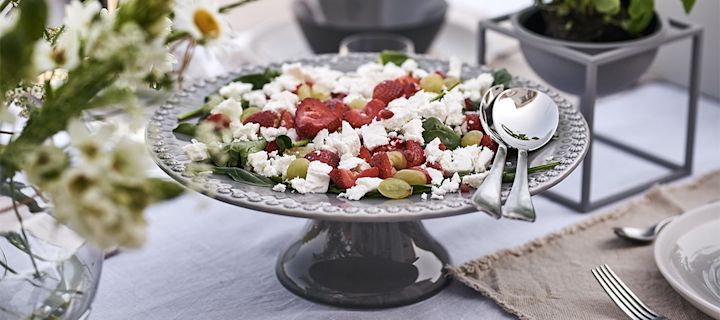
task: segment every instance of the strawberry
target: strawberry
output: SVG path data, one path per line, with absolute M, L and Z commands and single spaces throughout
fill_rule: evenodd
M 213 124 L 216 130 L 219 130 L 224 129 L 229 127 L 231 122 L 230 118 L 223 114 L 218 113 L 216 114 L 212 114 L 205 118 L 204 120 L 205 122 L 209 122 Z
M 278 146 L 276 142 L 277 141 L 272 141 L 266 144 L 265 151 L 269 153 L 274 151 L 278 150 Z
M 280 115 L 280 127 L 288 128 L 289 129 L 294 127 L 294 122 L 293 117 L 291 113 L 285 110 L 283 110 Z
M 342 100 L 348 95 L 345 93 L 332 93 L 331 96 L 332 98 Z
M 440 70 L 436 70 L 435 73 L 436 74 L 440 76 L 444 79 L 445 78 L 445 74 Z
M 306 154 L 305 158 L 310 161 L 319 161 L 329 165 L 334 168 L 335 168 L 339 165 L 340 159 L 338 155 L 333 152 L 326 150 L 317 150 Z
M 373 99 L 378 99 L 386 103 L 388 103 L 393 100 L 402 96 L 404 92 L 404 85 L 398 81 L 394 80 L 386 80 L 376 85 L 373 91 Z
M 426 163 L 426 165 L 427 167 L 435 169 L 443 172 L 444 174 L 444 170 L 441 164 L 437 162 L 430 162 Z
M 357 176 L 357 178 L 368 177 L 378 177 L 380 172 L 379 169 L 380 168 L 373 167 L 372 168 L 366 169 L 360 172 Z
M 426 180 L 426 183 L 430 183 L 431 182 L 431 178 L 428 172 L 425 168 L 418 166 L 413 166 L 415 167 L 410 167 L 409 169 L 418 171 L 422 172 L 425 176 Z
M 379 177 L 384 179 L 391 177 L 395 174 L 395 169 L 394 169 L 390 160 L 388 156 L 385 152 L 381 152 L 373 155 L 370 162 L 370 165 L 379 169 Z
M 380 110 L 377 116 L 376 120 L 385 119 L 389 119 L 393 117 L 394 115 L 395 114 L 391 111 L 386 109 L 381 109 L 383 110 Z
M 372 117 L 376 116 L 379 112 L 385 108 L 386 108 L 387 104 L 381 100 L 377 99 L 373 99 L 366 103 L 364 110 L 366 114 Z
M 385 152 L 399 150 L 401 150 L 405 148 L 405 142 L 397 138 L 392 138 L 389 142 L 388 144 L 376 147 L 372 150 L 372 153 Z
M 355 109 L 347 111 L 343 118 L 346 121 L 354 128 L 359 128 L 363 126 L 372 122 L 372 117 L 369 116 L 362 111 Z
M 420 90 L 420 88 L 419 81 L 413 77 L 409 75 L 407 75 L 397 79 L 403 86 L 403 96 L 407 98 L 413 96 L 416 92 Z
M 330 133 L 335 131 L 341 126 L 341 118 L 330 108 L 318 100 L 313 98 L 305 98 L 297 108 L 294 125 L 300 138 L 312 138 L 323 129 L 327 129 Z
M 332 182 L 339 187 L 345 189 L 352 188 L 355 184 L 355 174 L 349 170 L 345 169 L 340 169 L 336 168 L 331 171 L 329 175 Z
M 481 123 L 479 114 L 475 113 L 469 113 L 465 114 L 465 119 L 467 127 L 467 130 L 478 130 L 483 131 Z
M 468 111 L 472 111 L 474 108 L 472 100 L 468 99 L 470 98 L 465 98 L 464 101 L 465 110 Z
M 442 143 L 441 143 L 438 145 L 438 149 L 442 151 L 445 151 L 446 150 L 446 146 Z
M 363 159 L 367 162 L 369 163 L 371 160 L 371 154 L 368 148 L 363 145 L 363 146 L 360 147 L 360 149 L 358 157 Z
M 343 116 L 349 109 L 349 108 L 342 100 L 342 99 L 333 98 L 326 101 L 323 103 L 326 105 L 338 115 L 338 117 L 343 118 Z
M 411 167 L 422 165 L 426 160 L 425 154 L 423 148 L 418 142 L 410 140 L 405 143 L 405 149 L 402 154 L 406 157 L 408 166 Z
M 461 183 L 460 188 L 460 192 L 465 193 L 469 192 L 470 190 L 470 185 L 466 183 Z
M 257 112 L 251 115 L 243 122 L 244 124 L 251 123 L 258 123 L 262 127 L 278 127 L 280 122 L 278 117 L 276 113 L 270 110 L 266 111 Z
M 480 144 L 481 145 L 490 149 L 495 152 L 497 151 L 498 145 L 489 135 L 483 135 Z

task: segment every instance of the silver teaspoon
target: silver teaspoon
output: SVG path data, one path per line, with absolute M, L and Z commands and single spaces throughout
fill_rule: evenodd
M 616 235 L 622 238 L 638 242 L 645 243 L 649 243 L 654 241 L 661 229 L 671 222 L 676 216 L 672 216 L 662 220 L 655 225 L 647 228 L 623 227 L 617 227 L 613 229 Z
M 497 85 L 488 89 L 483 96 L 481 100 L 479 113 L 481 124 L 484 130 L 494 141 L 498 143 L 498 149 L 495 155 L 490 171 L 482 183 L 477 189 L 472 198 L 473 203 L 477 209 L 484 212 L 497 219 L 502 216 L 501 205 L 501 193 L 502 175 L 504 168 L 507 151 L 506 147 L 499 138 L 492 127 L 493 123 L 492 113 L 494 100 L 504 89 L 504 85 Z
M 556 103 L 547 95 L 537 90 L 526 88 L 512 88 L 502 92 L 493 103 L 493 117 L 496 130 L 500 140 L 509 146 L 518 150 L 518 155 L 515 178 L 511 189 L 502 211 L 503 215 L 508 218 L 532 222 L 536 220 L 536 216 L 529 190 L 527 175 L 527 165 L 528 151 L 536 150 L 549 142 L 555 134 L 559 121 L 559 111 Z

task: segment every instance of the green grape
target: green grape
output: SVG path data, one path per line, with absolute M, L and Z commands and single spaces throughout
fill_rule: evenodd
M 404 155 L 399 151 L 391 151 L 387 153 L 387 154 L 391 162 L 393 167 L 398 170 L 407 168 L 407 161 Z
M 353 100 L 352 100 L 349 105 L 348 105 L 350 109 L 362 109 L 365 107 L 366 103 L 365 99 L 361 98 L 357 98 Z
M 433 73 L 423 77 L 420 81 L 420 85 L 423 90 L 427 92 L 434 92 L 438 93 L 442 90 L 444 83 L 443 79 L 439 74 Z
M 312 92 L 312 97 L 321 101 L 323 101 L 327 100 L 331 98 L 331 96 L 329 92 L 322 91 L 313 89 Z
M 411 185 L 423 185 L 427 184 L 427 179 L 424 173 L 420 171 L 416 170 L 408 169 L 404 169 L 399 171 L 392 177 L 394 178 L 402 180 L 406 182 Z
M 254 107 L 250 107 L 245 109 L 244 109 L 240 117 L 241 122 L 243 122 L 249 117 L 253 114 L 259 112 L 260 110 L 260 108 Z
M 306 156 L 306 155 L 314 150 L 313 148 L 301 146 L 297 146 L 299 147 L 294 147 L 286 149 L 283 153 L 283 154 L 288 155 L 293 155 L 299 158 L 302 158 Z
M 301 100 L 302 100 L 309 97 L 312 97 L 312 90 L 310 86 L 306 84 L 302 84 L 297 90 L 297 95 L 300 101 Z
M 461 81 L 457 78 L 453 77 L 448 77 L 444 79 L 444 84 L 446 88 L 450 88 L 453 87 L 459 83 Z
M 297 177 L 302 178 L 306 177 L 310 161 L 304 158 L 297 158 L 291 162 L 287 170 L 287 179 L 290 180 Z
M 380 183 L 378 187 L 378 191 L 384 196 L 391 199 L 401 199 L 406 198 L 412 195 L 413 190 L 412 186 L 405 181 L 400 179 L 392 178 L 387 178 Z
M 484 134 L 480 131 L 478 130 L 474 130 L 467 132 L 462 138 L 460 144 L 461 147 L 464 147 L 472 145 L 476 145 L 480 144 Z

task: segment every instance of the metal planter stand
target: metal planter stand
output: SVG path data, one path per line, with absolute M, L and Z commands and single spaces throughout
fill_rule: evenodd
M 592 141 L 589 147 L 582 168 L 581 196 L 579 202 L 558 193 L 550 191 L 543 193 L 545 197 L 581 212 L 587 212 L 645 190 L 655 184 L 674 180 L 691 174 L 693 162 L 698 97 L 699 93 L 700 59 L 702 40 L 702 27 L 696 26 L 669 19 L 667 32 L 660 42 L 629 48 L 620 48 L 596 54 L 590 54 L 565 47 L 530 43 L 522 43 L 572 61 L 584 66 L 585 89 L 580 98 L 580 110 L 587 121 L 592 136 L 599 142 L 634 156 L 669 169 L 670 173 L 660 178 L 616 193 L 598 200 L 591 201 L 592 159 Z M 677 164 L 609 137 L 594 132 L 594 111 L 597 93 L 597 82 L 598 68 L 602 65 L 674 42 L 692 37 L 688 94 L 688 117 L 686 127 L 686 142 L 684 160 L 683 164 Z M 486 33 L 488 29 L 522 41 L 514 30 L 499 24 L 510 19 L 511 15 L 506 15 L 480 22 L 478 30 L 478 63 L 482 65 L 486 64 Z

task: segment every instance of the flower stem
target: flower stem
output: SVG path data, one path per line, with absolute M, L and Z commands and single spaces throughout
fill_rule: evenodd
M 41 277 L 36 261 L 32 252 L 31 247 L 24 226 L 23 220 L 21 216 L 17 207 L 17 203 L 15 197 L 15 191 L 16 191 L 13 178 L 10 178 L 11 197 L 13 203 L 13 207 L 16 217 L 19 221 L 21 233 L 23 238 L 32 264 L 35 271 L 35 277 L 36 279 Z
M 2 13 L 5 9 L 7 6 L 8 5 L 13 1 L 11 0 L 5 0 L 1 3 L 0 4 L 0 13 Z
M 237 1 L 237 2 L 226 5 L 220 7 L 219 10 L 220 13 L 224 13 L 235 8 L 251 2 L 256 1 L 257 0 L 240 0 L 242 1 Z

